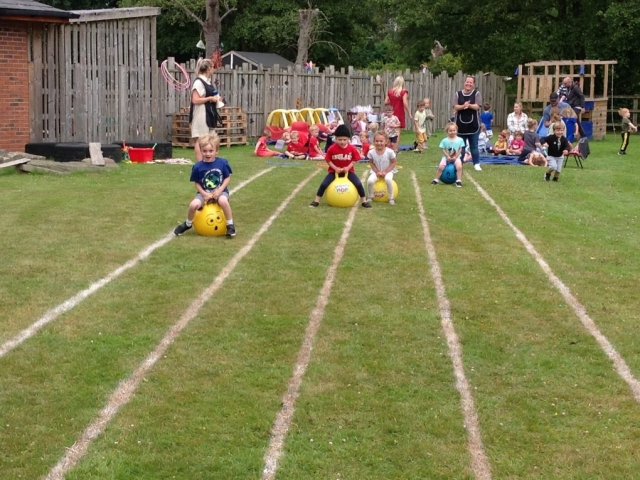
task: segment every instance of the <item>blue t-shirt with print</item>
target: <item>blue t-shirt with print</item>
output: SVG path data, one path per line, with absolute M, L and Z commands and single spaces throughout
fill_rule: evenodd
M 461 149 L 466 145 L 463 139 L 457 136 L 456 135 L 455 139 L 451 139 L 448 137 L 443 138 L 439 144 L 439 148 L 447 151 L 450 155 Z M 447 158 L 443 156 L 443 160 Z
M 229 177 L 232 173 L 231 167 L 226 159 L 218 157 L 216 157 L 213 162 L 198 161 L 192 168 L 190 181 L 199 183 L 206 192 L 211 192 L 220 186 L 224 180 Z M 228 187 L 224 191 L 228 193 Z
M 492 130 L 492 122 L 494 117 L 492 112 L 490 111 L 483 111 L 480 116 L 481 121 L 485 126 L 486 130 Z

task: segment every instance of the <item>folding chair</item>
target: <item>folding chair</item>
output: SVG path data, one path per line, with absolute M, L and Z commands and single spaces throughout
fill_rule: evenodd
M 578 167 L 582 169 L 583 168 L 583 164 L 582 162 L 583 158 L 577 147 L 573 149 L 565 156 L 564 161 L 564 165 L 563 165 L 565 168 L 569 157 L 573 157 L 575 160 Z

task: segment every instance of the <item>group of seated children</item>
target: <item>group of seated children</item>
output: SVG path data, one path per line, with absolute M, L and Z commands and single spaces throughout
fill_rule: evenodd
M 520 131 L 515 132 L 514 137 L 510 140 L 508 130 L 503 130 L 498 133 L 497 139 L 492 147 L 485 146 L 485 151 L 488 153 L 492 153 L 495 155 L 509 155 L 518 156 L 522 154 L 525 145 L 524 138 L 524 133 Z
M 273 150 L 268 147 L 272 137 L 271 131 L 265 128 L 262 136 L 258 139 L 253 155 L 260 157 L 277 157 L 301 160 L 324 160 L 327 150 L 335 141 L 335 132 L 339 125 L 338 121 L 332 121 L 326 127 L 326 131 L 322 132 L 318 125 L 310 125 L 308 133 L 290 129 L 283 133 L 281 145 L 276 144 L 276 148 L 284 148 L 284 152 Z M 378 125 L 375 121 L 368 124 L 362 119 L 362 115 L 358 115 L 352 124 L 353 130 L 350 142 L 365 159 L 370 149 L 373 137 L 378 130 Z M 320 145 L 320 141 L 326 141 L 325 149 L 323 150 Z

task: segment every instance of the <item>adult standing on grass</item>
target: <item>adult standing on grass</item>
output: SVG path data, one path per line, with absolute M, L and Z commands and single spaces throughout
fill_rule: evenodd
M 453 98 L 453 108 L 455 116 L 455 120 L 458 130 L 458 136 L 468 143 L 475 171 L 481 171 L 482 169 L 479 163 L 479 153 L 478 142 L 480 131 L 480 109 L 483 102 L 481 93 L 475 87 L 475 78 L 472 76 L 467 76 L 464 82 L 463 89 L 454 93 Z M 462 156 L 464 157 L 465 152 L 463 148 Z
M 198 140 L 201 136 L 214 133 L 214 129 L 217 125 L 218 120 L 217 116 L 216 103 L 222 100 L 219 93 L 210 80 L 214 72 L 213 62 L 209 59 L 201 59 L 196 66 L 198 77 L 192 82 L 190 119 L 191 135 L 195 142 L 194 148 L 196 161 L 202 160 L 202 154 Z
M 412 116 L 412 112 L 410 110 L 408 98 L 408 92 L 405 88 L 405 79 L 401 76 L 397 76 L 394 81 L 392 88 L 388 90 L 384 101 L 385 105 L 391 105 L 393 108 L 393 114 L 400 120 L 400 127 L 397 140 L 397 145 L 400 145 L 400 139 L 401 133 L 406 127 L 406 114 Z

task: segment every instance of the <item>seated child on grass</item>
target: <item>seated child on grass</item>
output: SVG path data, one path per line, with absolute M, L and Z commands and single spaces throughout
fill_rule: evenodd
M 285 154 L 288 158 L 297 159 L 306 159 L 307 153 L 307 147 L 300 142 L 299 135 L 298 131 L 293 130 L 290 135 L 291 140 L 287 147 Z
M 478 139 L 478 148 L 480 153 L 485 153 L 485 155 L 488 151 L 488 137 L 485 125 L 484 126 L 484 123 L 480 125 L 480 131 Z
M 495 143 L 493 147 L 493 151 L 494 155 L 506 155 L 508 152 L 508 143 L 509 133 L 507 130 L 503 130 L 498 134 L 498 138 Z
M 310 160 L 324 160 L 325 155 L 319 145 L 319 136 L 320 130 L 317 125 L 311 125 L 309 128 L 309 132 L 310 136 L 309 139 L 308 152 L 308 156 Z
M 520 155 L 524 149 L 523 132 L 518 130 L 514 133 L 514 137 L 510 144 L 508 148 L 508 155 Z
M 537 150 L 542 150 L 542 144 L 540 143 L 540 139 L 536 131 L 538 124 L 538 122 L 534 119 L 530 117 L 527 121 L 527 130 L 523 134 L 524 146 L 520 155 L 519 156 L 518 161 L 525 162 L 531 153 Z
M 268 148 L 267 144 L 271 137 L 271 132 L 268 128 L 263 131 L 263 136 L 260 137 L 257 142 L 254 151 L 254 155 L 261 157 L 265 157 L 280 156 L 281 154 L 280 152 L 272 150 Z

